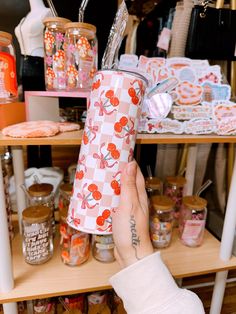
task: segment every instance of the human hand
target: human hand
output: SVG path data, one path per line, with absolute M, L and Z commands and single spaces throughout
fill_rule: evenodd
M 140 169 L 135 161 L 128 163 L 124 169 L 121 176 L 121 191 L 119 208 L 116 212 L 112 214 L 112 221 L 113 237 L 115 244 L 115 257 L 122 268 L 126 267 L 147 256 L 153 253 L 153 249 L 149 234 L 149 214 L 147 196 L 145 189 L 145 184 L 143 176 Z

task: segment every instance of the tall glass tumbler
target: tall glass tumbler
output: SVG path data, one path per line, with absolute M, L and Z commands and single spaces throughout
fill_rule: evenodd
M 119 204 L 120 188 L 120 178 L 121 172 L 127 162 L 132 161 L 139 119 L 141 111 L 141 106 L 147 83 L 147 80 L 139 74 L 127 71 L 113 70 L 103 70 L 97 72 L 93 80 L 87 114 L 73 187 L 73 192 L 69 207 L 67 221 L 70 226 L 84 232 L 96 234 L 108 234 L 112 233 L 112 226 L 111 215 L 112 211 L 116 211 Z

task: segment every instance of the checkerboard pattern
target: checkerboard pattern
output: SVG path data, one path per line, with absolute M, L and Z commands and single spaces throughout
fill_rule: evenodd
M 116 210 L 119 204 L 120 184 L 120 178 L 121 172 L 127 162 L 131 160 L 135 144 L 136 137 L 139 118 L 141 111 L 141 104 L 145 87 L 145 81 L 139 76 L 129 72 L 106 70 L 97 72 L 93 82 L 90 98 L 90 104 L 87 115 L 74 183 L 73 192 L 69 208 L 67 221 L 70 226 L 84 232 L 96 234 L 108 234 L 112 232 L 111 213 Z

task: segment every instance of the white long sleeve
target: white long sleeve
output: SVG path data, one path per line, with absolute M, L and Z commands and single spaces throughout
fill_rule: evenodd
M 110 278 L 110 282 L 116 292 L 122 299 L 126 310 L 128 314 L 201 314 L 205 313 L 202 303 L 196 294 L 188 290 L 179 288 L 173 278 L 169 271 L 161 259 L 160 252 L 156 252 L 122 270 Z

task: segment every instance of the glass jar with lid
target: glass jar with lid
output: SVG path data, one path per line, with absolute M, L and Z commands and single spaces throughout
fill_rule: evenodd
M 195 195 L 191 196 L 185 196 L 183 197 L 179 220 L 179 228 L 180 238 L 182 243 L 187 246 L 194 247 L 200 246 L 203 242 L 205 226 L 207 214 L 207 202 L 205 199 Z
M 0 31 L 0 104 L 12 102 L 17 100 L 18 92 L 17 81 L 16 68 L 16 64 L 15 49 L 12 42 L 12 36 L 9 32 Z
M 60 209 L 60 233 L 61 239 L 60 244 L 61 258 L 63 263 L 70 266 L 77 266 L 87 261 L 90 255 L 90 234 L 86 233 L 74 229 L 67 224 L 67 218 L 68 208 L 64 207 Z
M 168 197 L 163 195 L 159 196 L 158 195 L 151 197 L 151 202 L 150 225 L 150 235 L 153 247 L 158 248 L 164 248 L 170 245 L 172 234 L 172 230 L 174 215 L 174 202 Z
M 49 183 L 36 183 L 28 187 L 28 197 L 29 205 L 44 205 L 50 208 L 51 212 L 51 221 L 53 233 L 55 234 L 55 224 L 54 211 L 55 207 L 54 200 L 53 185 Z
M 59 211 L 64 209 L 65 207 L 67 211 L 68 209 L 72 192 L 73 186 L 71 183 L 64 183 L 60 185 L 59 190 L 59 196 L 58 205 Z
M 173 200 L 175 205 L 174 220 L 174 226 L 176 227 L 178 226 L 179 212 L 181 207 L 183 194 L 183 190 L 186 183 L 186 179 L 182 176 L 167 176 L 164 185 L 164 189 L 163 194 L 169 197 Z
M 66 88 L 65 68 L 66 64 L 66 54 L 64 50 L 65 29 L 64 26 L 67 23 L 71 21 L 65 18 L 57 17 L 48 17 L 43 20 L 45 26 L 44 35 L 44 57 L 45 79 L 45 85 L 47 90 L 65 90 Z
M 162 193 L 162 183 L 160 179 L 156 177 L 148 177 L 146 178 L 145 179 L 145 186 L 148 197 L 149 198 L 155 195 L 161 195 Z
M 41 264 L 47 261 L 52 257 L 53 253 L 53 241 L 52 237 L 51 216 L 51 210 L 46 206 L 30 206 L 23 210 L 22 215 L 23 244 L 23 254 L 26 262 L 30 264 Z
M 65 37 L 66 57 L 67 61 L 66 68 L 66 80 L 67 90 L 74 91 L 79 89 L 83 89 L 88 90 L 91 88 L 94 75 L 97 70 L 97 59 L 98 57 L 97 46 L 96 27 L 91 24 L 79 22 L 72 22 L 65 25 L 66 32 Z
M 107 234 L 109 235 L 93 235 L 92 238 L 92 249 L 93 257 L 99 261 L 107 263 L 112 262 L 115 260 L 114 251 L 114 243 L 112 234 Z

